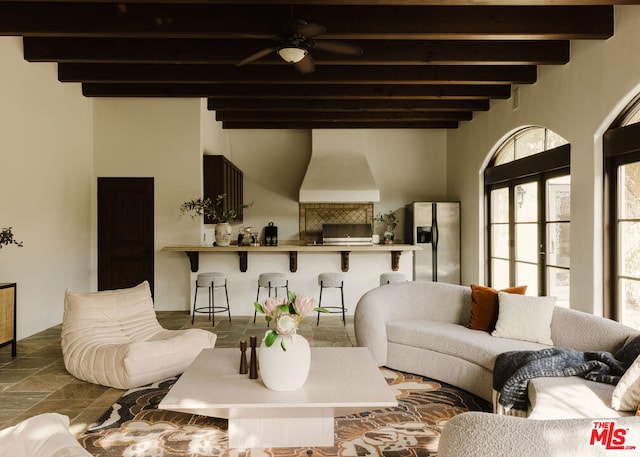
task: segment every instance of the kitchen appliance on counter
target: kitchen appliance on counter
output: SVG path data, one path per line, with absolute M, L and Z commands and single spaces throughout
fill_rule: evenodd
M 322 239 L 323 245 L 372 245 L 373 241 L 372 228 L 371 224 L 323 224 Z
M 265 238 L 264 246 L 278 246 L 278 228 L 273 222 L 269 222 L 267 226 L 264 229 L 264 240 Z
M 422 250 L 413 252 L 413 270 L 414 280 L 418 280 L 460 284 L 460 202 L 414 202 L 405 206 L 405 238 L 407 243 L 421 245 Z

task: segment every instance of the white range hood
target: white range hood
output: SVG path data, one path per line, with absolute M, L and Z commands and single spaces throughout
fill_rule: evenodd
M 332 130 L 312 130 L 312 153 L 304 179 L 299 191 L 299 202 L 304 203 L 312 203 L 327 202 L 332 203 L 375 202 L 380 201 L 380 193 L 372 174 L 366 157 L 364 153 L 364 130 Z

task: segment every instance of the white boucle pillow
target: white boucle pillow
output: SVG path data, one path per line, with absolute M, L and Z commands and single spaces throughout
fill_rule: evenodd
M 611 400 L 611 406 L 614 410 L 623 411 L 635 411 L 640 403 L 640 357 L 638 357 L 625 372 L 616 386 L 613 392 Z
M 499 292 L 498 297 L 498 319 L 492 336 L 497 337 L 515 339 L 553 345 L 551 337 L 551 322 L 556 301 L 556 297 L 537 297 Z

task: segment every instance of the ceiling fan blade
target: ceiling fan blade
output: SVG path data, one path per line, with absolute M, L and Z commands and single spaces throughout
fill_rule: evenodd
M 359 47 L 346 42 L 331 40 L 314 40 L 312 44 L 308 43 L 312 48 L 324 51 L 353 56 L 358 56 L 362 54 L 363 50 Z
M 312 38 L 317 36 L 326 32 L 326 28 L 318 24 L 312 23 L 304 23 L 297 26 L 296 30 L 296 34 L 303 36 L 306 38 Z
M 251 33 L 250 33 L 233 33 L 228 35 L 230 38 L 239 39 L 253 39 L 274 40 L 278 40 L 279 36 L 276 34 Z
M 315 67 L 314 60 L 308 52 L 305 57 L 300 61 L 294 64 L 295 68 L 302 74 L 308 74 L 313 72 Z
M 257 52 L 243 59 L 235 64 L 237 66 L 242 66 L 244 65 L 252 62 L 266 56 L 271 53 L 275 51 L 276 49 L 275 47 L 271 47 Z

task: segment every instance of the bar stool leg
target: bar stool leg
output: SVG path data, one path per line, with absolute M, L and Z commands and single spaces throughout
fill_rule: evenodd
M 197 282 L 196 280 L 196 285 L 195 289 L 194 298 L 193 310 L 192 317 L 192 326 L 194 323 L 195 313 L 198 289 Z
M 318 306 L 320 309 L 321 305 L 322 299 L 323 286 L 323 282 L 321 281 L 319 299 Z M 320 312 L 321 311 L 318 311 L 317 316 L 317 324 L 315 325 L 319 326 Z
M 345 282 L 341 282 L 340 290 L 341 294 L 342 314 L 343 325 L 346 326 L 345 310 L 344 293 L 343 289 L 344 283 Z
M 213 282 L 212 282 L 209 287 L 209 318 L 212 322 L 212 326 L 215 326 L 215 302 L 214 291 Z
M 227 303 L 227 307 L 229 322 L 231 322 L 230 307 L 228 293 L 227 285 L 227 281 L 225 279 L 225 286 L 224 284 L 226 299 Z

